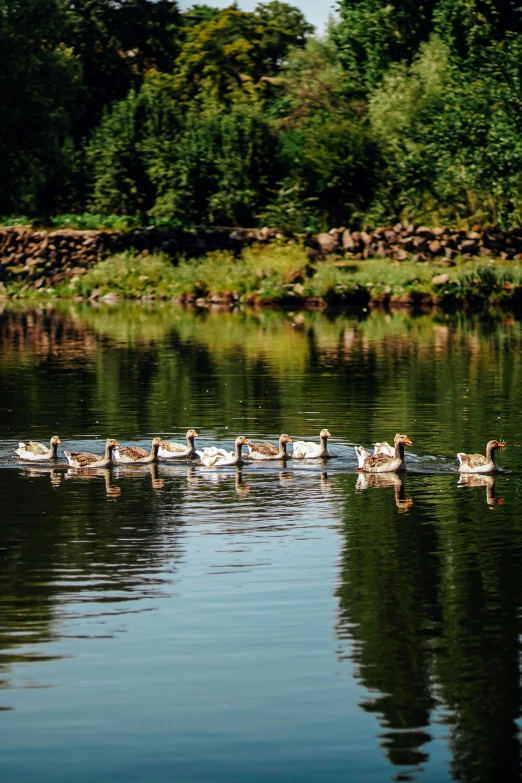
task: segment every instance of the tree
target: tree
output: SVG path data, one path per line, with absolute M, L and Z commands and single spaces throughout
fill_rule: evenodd
M 76 113 L 75 136 L 77 142 L 87 135 L 99 121 L 105 108 L 114 101 L 123 99 L 131 88 L 138 89 L 146 72 L 152 68 L 170 71 L 179 50 L 178 41 L 181 19 L 176 3 L 171 0 L 121 0 L 116 3 L 111 0 L 63 0 L 67 29 L 65 34 L 67 42 L 81 62 L 83 70 L 83 86 L 81 100 Z
M 49 209 L 51 200 L 56 194 L 50 186 L 54 178 L 65 179 L 66 156 L 64 150 L 71 124 L 72 107 L 78 91 L 81 70 L 73 52 L 60 42 L 63 20 L 57 0 L 0 0 L 0 93 L 2 97 L 2 111 L 0 117 L 0 213 L 19 210 L 32 212 Z
M 352 87 L 362 92 L 378 84 L 386 70 L 392 63 L 411 59 L 422 41 L 427 39 L 433 28 L 432 15 L 438 0 L 374 0 L 340 0 L 339 9 L 341 20 L 335 32 L 335 37 L 340 50 L 342 62 L 350 79 Z
M 276 75 L 291 45 L 302 46 L 313 28 L 307 24 L 301 12 L 285 3 L 272 2 L 258 5 L 253 13 L 243 12 L 233 5 L 213 15 L 205 15 L 203 21 L 190 27 L 186 33 L 186 38 L 175 66 L 176 85 L 183 100 L 190 100 L 202 90 L 222 100 L 238 89 L 254 86 L 267 88 L 270 84 L 269 79 Z

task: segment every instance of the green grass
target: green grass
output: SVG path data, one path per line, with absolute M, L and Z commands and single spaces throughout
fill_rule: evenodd
M 336 258 L 310 263 L 305 248 L 299 245 L 273 244 L 247 248 L 239 258 L 227 251 L 217 251 L 199 259 L 183 260 L 176 266 L 164 253 L 140 254 L 131 251 L 115 255 L 97 264 L 48 294 L 63 298 L 115 294 L 122 298 L 155 297 L 185 299 L 221 297 L 228 296 L 239 302 L 265 304 L 298 304 L 311 297 L 324 299 L 328 304 L 361 303 L 373 300 L 409 301 L 418 302 L 440 300 L 448 304 L 497 304 L 512 301 L 514 296 L 522 299 L 522 267 L 519 262 L 498 260 L 483 262 L 461 258 L 454 267 L 447 269 L 430 264 L 411 261 L 401 262 L 390 260 L 349 261 Z M 8 293 L 22 296 L 34 296 L 35 292 L 22 292 L 23 282 L 10 284 Z M 432 280 L 442 274 L 449 276 L 446 282 L 435 284 Z

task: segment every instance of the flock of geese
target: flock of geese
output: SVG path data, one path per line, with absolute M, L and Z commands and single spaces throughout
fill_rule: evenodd
M 114 439 L 108 438 L 104 455 L 64 450 L 65 457 L 72 468 L 79 469 L 107 467 L 114 463 L 137 465 L 155 463 L 161 460 L 184 459 L 198 460 L 201 465 L 211 468 L 225 467 L 242 464 L 245 459 L 262 461 L 294 459 L 328 459 L 332 457 L 327 448 L 327 443 L 330 433 L 327 429 L 320 430 L 319 443 L 295 440 L 285 434 L 280 435 L 278 447 L 268 442 L 251 441 L 244 436 L 236 437 L 235 450 L 231 451 L 212 445 L 197 451 L 193 441 L 199 437 L 195 429 L 189 429 L 186 435 L 186 444 L 164 440 L 158 437 L 153 438 L 150 451 L 138 446 L 122 446 Z M 400 434 L 395 435 L 393 448 L 387 441 L 374 444 L 374 452 L 371 453 L 361 446 L 355 447 L 359 471 L 367 473 L 392 473 L 406 470 L 405 446 L 414 445 L 406 435 Z M 495 461 L 495 450 L 506 446 L 503 441 L 491 440 L 486 444 L 486 455 L 458 453 L 459 472 L 467 474 L 488 474 L 500 470 Z M 61 443 L 59 436 L 53 436 L 48 447 L 41 443 L 32 441 L 20 442 L 15 452 L 21 460 L 30 461 L 58 460 L 58 447 Z M 291 453 L 286 450 L 289 443 L 294 447 Z M 248 448 L 248 455 L 243 455 L 243 447 Z

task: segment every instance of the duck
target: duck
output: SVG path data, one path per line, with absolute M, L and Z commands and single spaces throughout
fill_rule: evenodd
M 254 460 L 275 460 L 288 458 L 290 456 L 286 450 L 287 444 L 293 442 L 291 438 L 286 434 L 281 434 L 279 441 L 279 448 L 268 442 L 257 442 L 248 440 L 247 443 L 250 458 Z
M 162 441 L 161 437 L 156 437 L 152 440 L 150 452 L 143 448 L 135 446 L 121 447 L 117 450 L 116 460 L 120 463 L 125 464 L 146 464 L 156 462 L 158 459 L 158 454 Z
M 64 451 L 65 455 L 70 466 L 76 468 L 92 468 L 105 467 L 113 463 L 113 460 L 118 458 L 118 451 L 120 444 L 114 439 L 107 439 L 105 451 L 103 457 L 99 455 L 83 452 L 76 452 Z
M 388 442 L 384 441 L 385 442 L 380 442 L 374 443 L 374 450 L 373 454 L 385 454 L 391 456 L 395 455 L 394 448 L 392 448 Z M 358 467 L 361 469 L 365 461 L 371 454 L 368 450 L 361 446 L 355 447 L 355 449 L 358 462 Z
M 19 442 L 18 447 L 15 451 L 19 458 L 25 460 L 38 461 L 42 461 L 54 459 L 58 459 L 58 447 L 61 443 L 59 436 L 55 435 L 51 437 L 49 447 L 39 442 L 28 441 L 24 442 Z
M 189 429 L 186 434 L 187 445 L 180 443 L 162 440 L 159 449 L 158 454 L 161 459 L 186 458 L 191 458 L 196 456 L 196 451 L 194 445 L 194 439 L 199 437 L 197 433 L 194 429 Z
M 398 433 L 394 439 L 394 454 L 392 455 L 381 453 L 376 453 L 368 455 L 361 463 L 358 451 L 361 447 L 356 447 L 356 452 L 359 462 L 358 470 L 371 473 L 378 473 L 393 472 L 406 469 L 406 465 L 404 453 L 404 445 L 413 445 L 412 441 L 406 436 Z
M 217 467 L 234 465 L 239 464 L 242 460 L 241 454 L 243 445 L 248 445 L 247 437 L 240 436 L 235 439 L 235 452 L 230 452 L 224 449 L 220 449 L 216 447 L 208 447 L 202 450 L 196 452 L 202 464 L 208 467 Z
M 457 453 L 457 457 L 459 461 L 459 467 L 458 469 L 460 473 L 475 474 L 486 474 L 502 469 L 495 463 L 494 453 L 497 448 L 504 448 L 506 443 L 496 440 L 490 440 L 486 446 L 486 456 L 479 454 L 475 454 Z
M 326 458 L 330 457 L 327 447 L 327 439 L 332 436 L 327 429 L 322 429 L 319 436 L 320 440 L 319 445 L 313 442 L 297 441 L 293 442 L 293 450 L 292 457 L 298 459 L 322 458 Z

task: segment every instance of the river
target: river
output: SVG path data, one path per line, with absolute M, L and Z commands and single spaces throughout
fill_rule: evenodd
M 186 312 L 169 306 L 65 304 L 54 309 L 5 307 L 0 313 L 0 773 L 2 781 L 59 783 L 287 781 L 519 781 L 522 773 L 519 731 L 522 586 L 522 325 L 505 314 L 477 317 L 376 312 L 355 314 Z M 102 452 L 105 437 L 147 446 L 154 434 L 181 441 L 189 426 L 197 429 L 201 445 L 222 442 L 231 447 L 237 434 L 276 441 L 280 433 L 316 441 L 323 426 L 331 430 L 330 461 L 251 464 L 216 471 L 181 462 L 80 473 L 66 468 L 63 447 Z M 365 477 L 357 473 L 353 445 L 392 439 L 397 431 L 410 436 L 407 476 Z M 508 446 L 498 458 L 504 473 L 459 483 L 456 451 L 482 451 L 490 438 L 506 438 Z M 19 439 L 47 440 L 55 432 L 63 440 L 57 464 L 22 464 L 12 454 Z

